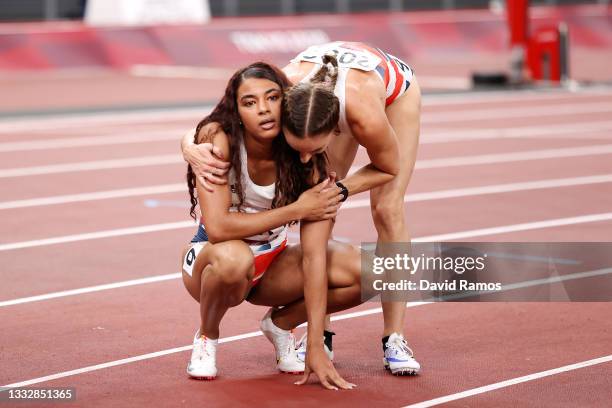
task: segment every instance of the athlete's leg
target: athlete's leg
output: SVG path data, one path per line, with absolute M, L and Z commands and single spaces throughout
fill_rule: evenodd
M 370 193 L 372 215 L 378 235 L 378 245 L 390 242 L 410 242 L 410 236 L 405 222 L 404 201 L 404 196 L 414 168 L 418 144 L 420 128 L 420 117 L 421 95 L 417 81 L 414 77 L 410 86 L 406 92 L 386 109 L 387 116 L 397 138 L 400 149 L 400 172 L 392 181 L 382 186 L 372 189 Z M 412 352 L 403 337 L 403 326 L 405 311 L 405 302 L 382 302 L 384 320 L 383 339 L 384 356 L 383 361 L 386 368 L 396 375 L 409 375 L 418 373 L 420 365 L 413 357 Z
M 418 80 L 414 77 L 407 91 L 386 109 L 388 119 L 395 132 L 400 148 L 400 172 L 394 180 L 380 187 L 372 189 L 370 193 L 373 218 L 378 234 L 378 242 L 410 242 L 410 236 L 405 222 L 404 205 L 404 196 L 414 168 L 420 131 L 420 118 L 421 94 Z M 358 145 L 354 138 L 345 135 L 341 135 L 332 141 L 328 149 L 328 153 L 332 167 L 338 174 L 339 179 L 344 178 L 348 172 L 357 152 Z M 402 334 L 405 311 L 405 302 L 382 302 L 384 322 L 383 337 L 394 332 Z
M 251 286 L 251 280 L 254 274 L 253 255 L 248 245 L 242 241 L 236 240 L 215 244 L 207 243 L 197 256 L 191 276 L 183 270 L 182 276 L 184 284 L 191 296 L 200 303 L 201 324 L 200 334 L 212 339 L 217 339 L 219 335 L 219 325 L 222 318 L 228 309 L 241 303 L 245 298 Z M 189 247 L 184 252 L 183 256 L 191 248 Z
M 387 116 L 399 142 L 400 152 L 400 172 L 392 181 L 382 186 L 372 189 L 370 194 L 372 215 L 378 234 L 378 243 L 395 242 L 410 242 L 410 235 L 405 222 L 404 197 L 413 171 L 416 158 L 420 128 L 420 117 L 421 95 L 419 85 L 414 77 L 410 86 L 406 92 L 386 109 Z M 402 335 L 405 310 L 405 302 L 383 302 L 384 328 L 383 337 L 395 332 Z
M 285 306 L 273 313 L 273 321 L 279 327 L 286 330 L 292 329 L 307 321 L 306 309 L 304 299 L 303 273 L 301 268 L 302 258 L 302 253 L 300 245 L 295 245 L 288 248 L 278 255 L 260 281 L 248 297 L 248 301 L 254 304 L 272 306 Z M 348 244 L 332 241 L 328 242 L 327 259 L 328 286 L 327 307 L 327 312 L 331 313 L 353 307 L 361 303 L 360 284 L 360 254 L 358 250 Z

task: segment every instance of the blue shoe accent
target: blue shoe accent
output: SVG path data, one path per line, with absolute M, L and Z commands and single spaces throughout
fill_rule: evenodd
M 389 357 L 388 357 L 385 359 L 389 362 L 405 362 L 410 361 L 407 359 L 401 359 Z

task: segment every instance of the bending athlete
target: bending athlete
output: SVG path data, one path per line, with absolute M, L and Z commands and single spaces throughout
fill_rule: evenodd
M 362 43 L 335 42 L 308 48 L 283 69 L 295 86 L 288 91 L 284 101 L 283 118 L 284 133 L 288 143 L 299 152 L 302 162 L 308 162 L 316 152 L 325 151 L 329 156 L 332 169 L 336 171 L 343 194 L 347 196 L 370 190 L 371 210 L 378 237 L 378 244 L 411 241 L 404 215 L 404 196 L 414 168 L 419 137 L 421 96 L 419 85 L 411 68 L 401 60 L 381 50 Z M 384 329 L 382 338 L 385 368 L 398 375 L 417 373 L 421 369 L 403 336 L 405 302 L 383 302 Z M 215 151 L 209 146 L 194 147 L 185 142 L 184 157 L 196 169 L 205 189 L 223 181 L 220 177 L 225 171 L 224 162 L 214 155 Z M 314 132 L 310 120 L 313 113 L 334 109 L 339 108 L 339 124 L 332 132 Z M 348 172 L 360 146 L 364 147 L 371 162 L 348 177 Z

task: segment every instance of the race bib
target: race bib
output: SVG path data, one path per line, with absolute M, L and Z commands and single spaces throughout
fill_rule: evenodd
M 183 271 L 192 277 L 193 269 L 197 256 L 204 246 L 205 242 L 203 243 L 194 243 L 187 253 L 184 258 L 183 265 Z
M 305 61 L 319 64 L 323 64 L 323 56 L 329 53 L 334 53 L 337 59 L 339 67 L 344 67 L 362 70 L 363 71 L 371 71 L 375 70 L 382 60 L 377 56 L 365 50 L 358 50 L 346 48 L 337 43 L 333 43 L 320 46 L 313 46 L 302 52 L 295 58 L 291 61 Z

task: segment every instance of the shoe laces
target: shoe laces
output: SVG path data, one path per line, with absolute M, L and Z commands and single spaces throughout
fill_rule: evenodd
M 303 334 L 300 339 L 297 343 L 297 347 L 296 348 L 298 351 L 303 348 L 305 352 L 305 350 L 307 345 L 307 332 Z M 324 347 L 326 348 L 327 351 L 327 344 L 324 343 Z M 335 333 L 331 333 L 334 335 L 335 335 Z
M 397 336 L 394 340 L 393 342 L 387 342 L 386 346 L 392 348 L 397 352 L 402 352 L 410 356 L 411 358 L 414 355 L 412 349 L 408 346 L 407 342 L 403 337 L 399 336 Z
M 291 330 L 286 338 L 279 346 L 279 358 L 286 357 L 297 353 L 296 346 L 296 340 L 292 330 Z
M 195 356 L 196 358 L 201 360 L 206 357 L 210 357 L 214 356 L 214 352 L 212 349 L 211 345 L 208 341 L 207 337 L 202 334 L 194 346 Z
M 301 337 L 297 344 L 297 348 L 298 350 L 301 348 L 305 348 L 307 341 L 307 333 L 304 333 Z

